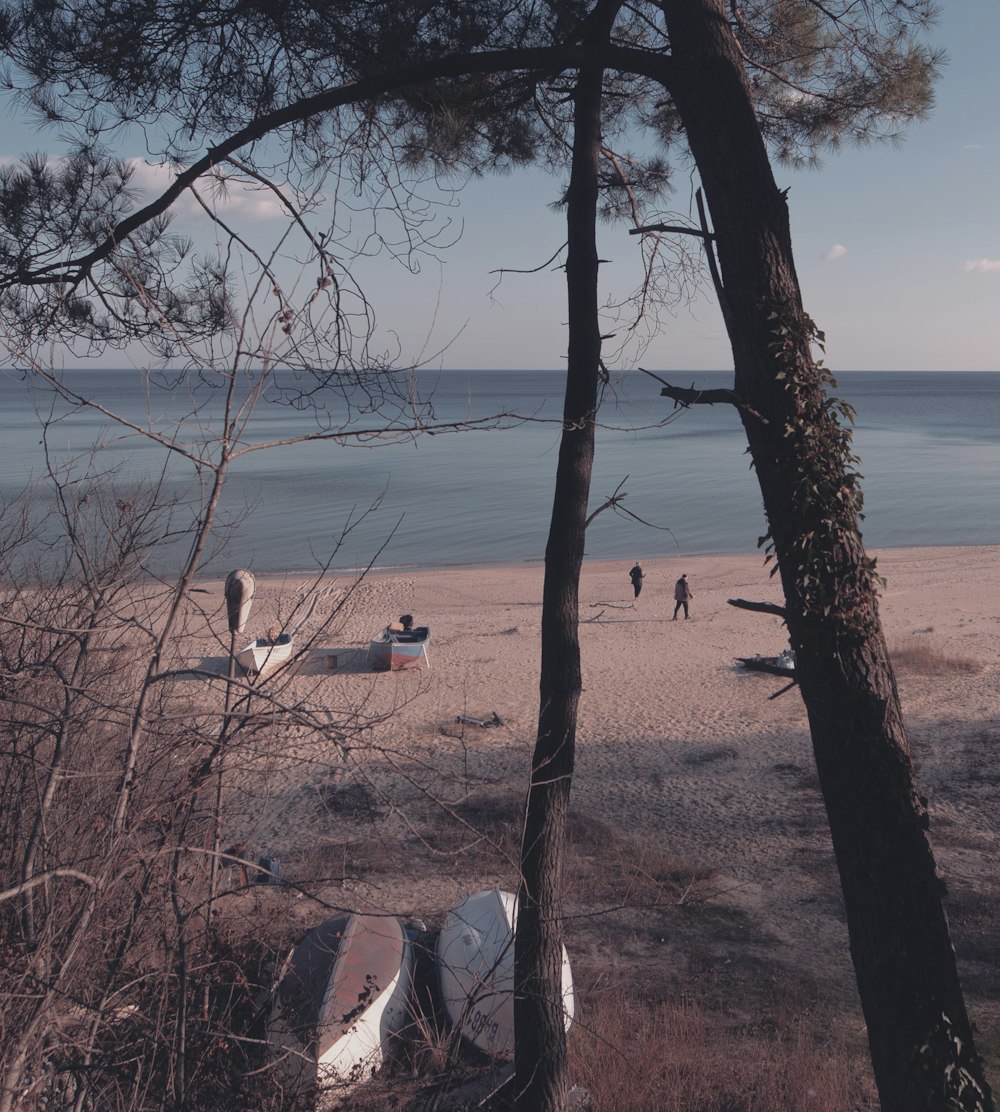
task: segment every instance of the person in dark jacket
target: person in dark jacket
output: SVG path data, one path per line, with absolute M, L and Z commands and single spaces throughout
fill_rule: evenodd
M 638 562 L 629 571 L 629 576 L 631 580 L 634 591 L 635 598 L 639 597 L 642 587 L 644 576 L 643 570 Z
M 687 581 L 687 575 L 685 572 L 676 582 L 674 591 L 675 605 L 673 616 L 673 620 L 676 620 L 679 610 L 683 605 L 685 621 L 689 616 L 689 602 L 693 597 Z

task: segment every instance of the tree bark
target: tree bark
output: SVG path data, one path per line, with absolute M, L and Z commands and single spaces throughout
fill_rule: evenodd
M 571 176 L 567 197 L 567 231 L 568 362 L 563 425 L 545 562 L 541 642 L 540 709 L 523 832 L 515 954 L 515 1046 L 516 1106 L 519 1112 L 558 1112 L 566 1105 L 566 1037 L 562 982 L 561 871 L 574 760 L 577 714 L 581 685 L 578 588 L 583 558 L 594 449 L 601 352 L 598 306 L 598 256 L 596 238 L 603 68 L 597 61 L 582 66 L 574 93 L 574 132 Z M 601 0 L 590 39 L 606 34 L 620 3 Z
M 786 602 L 786 615 L 842 885 L 852 953 L 882 1107 L 887 1112 L 992 1108 L 991 1096 L 972 1037 L 927 828 L 928 810 L 916 791 L 909 748 L 877 607 L 877 578 L 858 531 L 860 496 L 853 482 L 850 442 L 824 389 L 824 373 L 811 355 L 812 327 L 803 310 L 793 260 L 787 206 L 774 181 L 738 49 L 721 0 L 663 0 L 675 67 L 669 84 L 710 204 L 724 286 L 730 305 L 736 391 L 748 408 L 740 409 L 759 481 Z

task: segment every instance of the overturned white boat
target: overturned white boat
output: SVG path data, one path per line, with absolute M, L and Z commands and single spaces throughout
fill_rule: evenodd
M 391 916 L 357 913 L 333 917 L 310 931 L 294 949 L 283 966 L 273 1003 L 267 1033 L 272 1054 L 276 1056 L 284 1083 L 298 1092 L 314 1085 L 319 1089 L 321 1107 L 372 1076 L 381 1066 L 394 1038 L 408 1020 L 413 960 L 413 946 L 400 920 Z
M 494 1058 L 512 1058 L 514 1051 L 513 989 L 514 985 L 514 936 L 517 914 L 515 895 L 495 887 L 469 896 L 450 910 L 438 938 L 436 953 L 442 999 L 448 1016 L 468 1041 Z M 575 1011 L 575 996 L 569 959 L 564 946 L 562 970 L 562 999 L 567 1031 L 571 1025 Z

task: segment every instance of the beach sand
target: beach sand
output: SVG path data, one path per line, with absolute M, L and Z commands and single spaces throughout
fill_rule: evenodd
M 801 698 L 795 690 L 771 700 L 786 681 L 737 667 L 736 656 L 774 655 L 787 645 L 780 619 L 728 606 L 729 598 L 779 602 L 780 587 L 758 555 L 646 560 L 642 596 L 633 601 L 628 562 L 585 564 L 581 584 L 583 676 L 572 805 L 578 827 L 630 837 L 675 857 L 700 878 L 667 914 L 594 907 L 601 894 L 568 884 L 567 944 L 594 988 L 609 971 L 628 969 L 641 988 L 654 976 L 664 993 L 684 993 L 693 981 L 720 1006 L 747 1013 L 760 1003 L 764 980 L 788 973 L 808 999 L 851 1011 L 857 1004 L 837 881 Z M 251 629 L 287 621 L 295 605 L 318 594 L 313 623 L 334 615 L 291 681 L 346 728 L 343 746 L 284 738 L 241 766 L 233 793 L 228 836 L 283 859 L 283 876 L 307 888 L 323 876 L 326 905 L 376 905 L 433 922 L 472 886 L 511 882 L 513 862 L 501 859 L 478 872 L 460 859 L 475 839 L 432 839 L 435 808 L 468 818 L 468 800 L 490 793 L 516 810 L 526 786 L 537 712 L 542 573 L 541 566 L 371 574 L 352 590 L 350 578 L 329 579 L 317 592 L 306 580 L 259 580 Z M 966 992 L 978 1023 L 995 1026 L 1000 1012 L 1000 980 L 994 924 L 1000 897 L 996 865 L 1000 848 L 1000 574 L 1000 548 L 886 550 L 875 554 L 886 582 L 880 610 L 890 647 L 898 657 L 897 676 L 921 793 L 929 799 L 932 841 L 944 877 Z M 370 636 L 404 612 L 431 628 L 430 669 L 373 674 L 364 656 Z M 674 581 L 685 571 L 694 595 L 690 620 L 671 621 Z M 205 583 L 202 601 L 218 630 L 222 581 Z M 324 917 L 307 897 L 293 909 L 300 928 Z M 460 714 L 484 721 L 495 712 L 503 725 L 483 727 L 456 721 Z M 220 649 L 207 640 L 198 646 L 205 661 Z

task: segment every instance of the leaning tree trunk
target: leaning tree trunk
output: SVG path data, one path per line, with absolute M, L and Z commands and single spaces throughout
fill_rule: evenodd
M 576 88 L 572 169 L 567 201 L 568 364 L 563 423 L 550 528 L 545 557 L 541 642 L 540 710 L 523 833 L 515 953 L 515 1042 L 516 1106 L 519 1112 L 559 1112 L 566 1104 L 566 1036 L 562 988 L 561 869 L 574 759 L 577 711 L 581 685 L 580 649 L 578 634 L 578 590 L 583 554 L 594 449 L 601 348 L 598 308 L 598 260 L 596 230 L 601 124 L 602 68 L 596 64 L 583 66 Z M 610 15 L 619 4 L 600 4 Z
M 925 802 L 917 794 L 895 683 L 877 611 L 877 577 L 858 533 L 859 492 L 855 489 L 849 438 L 824 390 L 823 373 L 811 355 L 812 326 L 804 313 L 793 262 L 786 202 L 775 185 L 724 0 L 663 0 L 676 66 L 668 81 L 711 207 L 742 416 L 758 477 L 786 602 L 786 616 L 842 884 L 852 953 L 882 1107 L 887 1112 L 992 1108 L 990 1093 L 972 1038 L 930 843 Z

